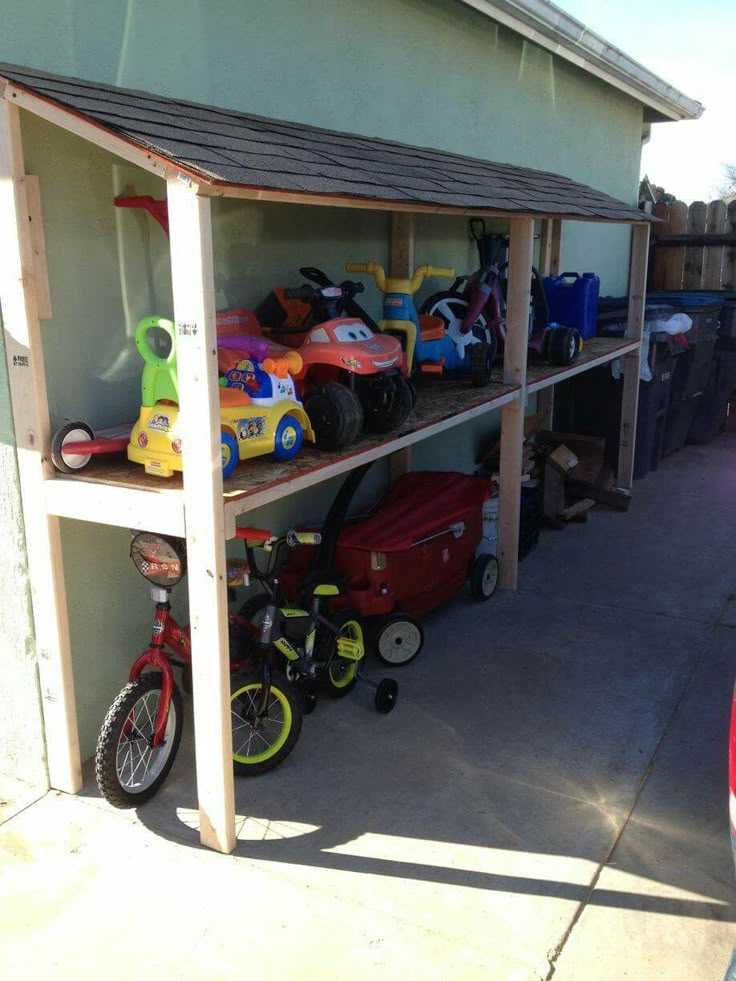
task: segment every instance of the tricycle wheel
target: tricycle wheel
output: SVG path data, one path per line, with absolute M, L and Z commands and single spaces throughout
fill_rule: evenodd
M 88 464 L 91 458 L 92 453 L 70 453 L 64 449 L 70 444 L 90 441 L 94 439 L 93 430 L 85 423 L 81 421 L 72 421 L 64 425 L 54 434 L 51 444 L 51 459 L 54 466 L 60 471 L 64 473 L 72 474 L 81 470 Z
M 354 443 L 363 426 L 363 411 L 360 401 L 355 393 L 345 386 L 336 382 L 327 382 L 316 386 L 303 399 L 304 406 L 315 434 L 315 442 L 320 449 L 337 450 L 344 448 Z
M 395 706 L 398 696 L 398 684 L 394 679 L 384 678 L 379 683 L 376 689 L 374 700 L 374 704 L 376 711 L 382 714 L 387 714 L 391 712 Z
M 373 649 L 380 660 L 391 666 L 406 665 L 416 658 L 421 651 L 424 640 L 422 626 L 412 617 L 398 610 L 379 619 L 371 629 L 371 640 Z
M 495 354 L 494 346 L 483 341 L 479 341 L 471 345 L 470 354 L 470 372 L 471 382 L 474 387 L 484 387 L 490 382 Z
M 548 361 L 552 364 L 562 366 L 568 365 L 575 361 L 582 348 L 582 339 L 579 333 L 575 328 L 561 327 L 551 328 L 545 340 L 545 353 Z
M 279 461 L 289 460 L 297 454 L 303 443 L 303 428 L 295 417 L 287 414 L 280 421 L 275 432 L 273 457 Z
M 174 761 L 182 734 L 183 714 L 182 700 L 178 688 L 174 684 L 163 741 L 159 746 L 152 746 L 153 732 L 162 690 L 162 676 L 160 672 L 150 672 L 141 675 L 123 688 L 109 709 L 99 734 L 95 756 L 95 775 L 100 793 L 115 808 L 137 807 L 153 796 L 165 779 Z
M 364 379 L 360 391 L 364 417 L 364 426 L 367 431 L 373 433 L 385 433 L 395 430 L 403 424 L 413 407 L 412 392 L 406 379 L 399 375 L 383 374 Z
M 496 557 L 490 554 L 482 554 L 475 559 L 472 567 L 470 581 L 472 595 L 476 600 L 485 601 L 493 595 L 497 587 L 499 575 L 498 564 Z
M 239 450 L 236 438 L 228 430 L 221 430 L 221 452 L 222 474 L 223 478 L 229 477 L 232 474 L 239 462 Z

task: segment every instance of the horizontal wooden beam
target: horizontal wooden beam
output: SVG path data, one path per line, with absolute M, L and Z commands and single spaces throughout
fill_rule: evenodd
M 151 531 L 181 537 L 185 536 L 184 503 L 183 494 L 180 488 L 158 492 L 132 487 L 114 486 L 97 482 L 88 482 L 75 478 L 58 477 L 46 481 L 44 487 L 47 513 L 56 516 L 126 528 Z
M 652 238 L 651 247 L 658 247 L 686 245 L 695 246 L 715 246 L 724 245 L 731 246 L 736 245 L 736 233 L 690 233 L 657 235 Z

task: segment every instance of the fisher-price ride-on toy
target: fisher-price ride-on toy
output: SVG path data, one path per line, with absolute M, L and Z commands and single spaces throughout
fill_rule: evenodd
M 319 447 L 333 450 L 352 445 L 362 428 L 371 433 L 387 433 L 401 426 L 414 405 L 413 392 L 405 377 L 404 358 L 400 343 L 394 338 L 373 332 L 363 316 L 345 316 L 355 295 L 364 289 L 363 284 L 349 281 L 333 284 L 320 270 L 304 266 L 299 272 L 316 284 L 277 289 L 256 309 L 257 316 L 263 324 L 264 336 L 298 349 L 304 366 L 295 377 Z
M 345 268 L 350 272 L 363 272 L 373 275 L 378 289 L 384 294 L 383 317 L 379 322 L 380 329 L 386 333 L 400 338 L 406 353 L 408 370 L 419 374 L 468 376 L 473 385 L 479 387 L 487 385 L 490 379 L 496 352 L 495 334 L 484 325 L 478 325 L 469 330 L 460 330 L 457 321 L 448 322 L 440 313 L 417 313 L 413 297 L 428 276 L 454 277 L 454 270 L 424 265 L 416 268 L 411 279 L 386 276 L 383 267 L 375 262 L 365 263 L 349 263 Z
M 63 472 L 74 473 L 83 469 L 94 455 L 125 450 L 131 461 L 143 464 L 147 473 L 168 477 L 182 469 L 182 434 L 179 419 L 179 402 L 174 323 L 164 318 L 148 317 L 138 323 L 135 334 L 136 346 L 144 361 L 141 388 L 141 409 L 134 425 L 103 431 L 96 436 L 84 422 L 69 422 L 57 432 L 52 441 L 52 463 Z M 232 379 L 221 379 L 220 397 L 221 451 L 223 476 L 230 476 L 239 461 L 270 453 L 276 460 L 287 460 L 296 455 L 305 439 L 314 441 L 314 434 L 308 418 L 297 398 L 295 385 L 288 371 L 302 367 L 298 354 L 292 351 L 289 358 L 264 358 L 261 365 L 252 356 L 252 346 L 237 362 Z

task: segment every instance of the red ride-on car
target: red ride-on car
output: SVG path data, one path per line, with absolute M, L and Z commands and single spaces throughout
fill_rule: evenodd
M 414 390 L 407 379 L 404 353 L 397 339 L 371 329 L 368 319 L 352 299 L 365 288 L 362 283 L 347 281 L 335 285 L 319 270 L 304 266 L 299 272 L 317 284 L 276 290 L 256 309 L 265 337 L 298 349 L 303 361 L 302 371 L 295 376 L 304 405 L 316 434 L 317 445 L 331 450 L 351 445 L 362 428 L 371 433 L 388 433 L 402 426 L 414 404 Z

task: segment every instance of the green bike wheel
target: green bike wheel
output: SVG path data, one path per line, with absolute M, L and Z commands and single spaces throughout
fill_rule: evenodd
M 324 686 L 328 694 L 334 698 L 341 698 L 348 694 L 356 684 L 359 663 L 365 652 L 362 626 L 354 613 L 350 611 L 342 611 L 333 618 L 333 624 L 339 631 L 337 635 L 330 634 L 326 639 L 329 645 L 326 655 L 326 666 L 322 676 Z M 341 638 L 358 645 L 361 654 L 358 659 L 342 657 L 339 653 Z
M 231 683 L 231 719 L 233 743 L 233 761 L 236 774 L 243 776 L 255 776 L 279 766 L 292 751 L 299 737 L 302 725 L 302 700 L 285 677 L 277 674 L 273 675 L 265 708 L 259 712 L 264 679 L 254 674 L 240 674 L 233 676 Z

